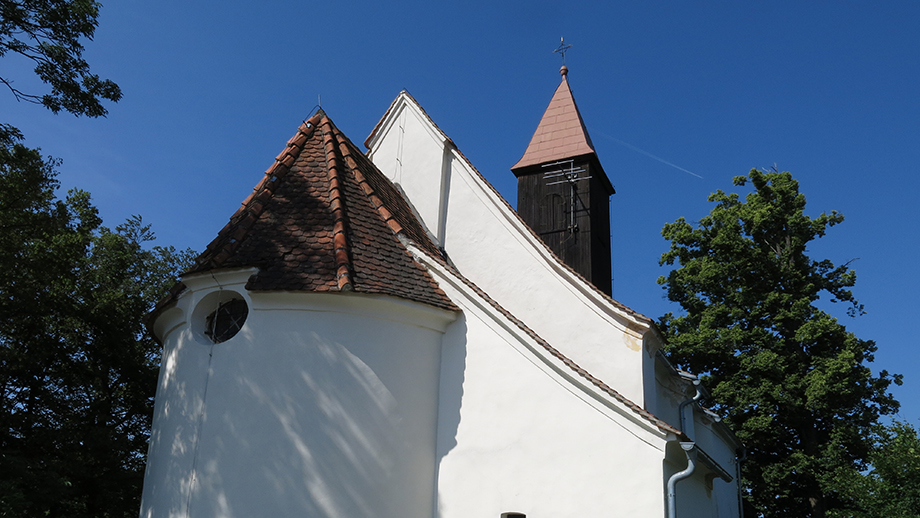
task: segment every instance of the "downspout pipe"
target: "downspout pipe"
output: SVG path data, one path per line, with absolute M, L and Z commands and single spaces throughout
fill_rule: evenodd
M 681 442 L 680 445 L 686 456 L 688 464 L 686 469 L 674 474 L 668 479 L 667 488 L 668 511 L 667 518 L 677 518 L 676 507 L 676 483 L 691 476 L 695 469 L 695 464 L 693 456 L 691 454 L 695 447 L 695 443 L 691 442 Z
M 694 397 L 680 403 L 679 408 L 680 430 L 686 434 L 686 424 L 685 420 L 684 409 L 687 405 L 698 402 L 702 398 L 703 394 L 700 380 L 697 378 L 693 378 L 692 383 L 696 391 Z
M 736 477 L 738 493 L 739 518 L 744 518 L 743 498 L 741 464 L 743 462 L 747 459 L 747 449 L 742 447 L 736 454 L 736 467 L 737 479 Z

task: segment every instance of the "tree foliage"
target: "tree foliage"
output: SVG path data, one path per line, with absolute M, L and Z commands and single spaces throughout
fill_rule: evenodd
M 833 518 L 915 518 L 920 517 L 920 437 L 917 430 L 907 423 L 895 421 L 889 426 L 881 426 L 874 436 L 874 445 L 870 453 L 870 468 L 868 472 L 855 474 L 848 479 L 841 480 L 841 487 L 846 487 L 855 505 L 832 513 Z
M 867 475 L 866 489 L 860 497 L 866 517 L 884 516 L 890 518 L 915 518 L 920 516 L 920 437 L 917 430 L 908 424 L 896 421 L 889 427 L 882 428 L 878 435 L 877 443 L 870 455 L 871 470 Z
M 715 403 L 749 451 L 743 474 L 747 507 L 758 516 L 824 516 L 827 510 L 853 505 L 838 482 L 867 466 L 871 443 L 868 437 L 882 415 L 896 412 L 899 403 L 888 393 L 889 384 L 901 380 L 883 371 L 876 377 L 867 366 L 876 350 L 876 343 L 858 338 L 833 317 L 815 305 L 821 297 L 845 305 L 852 316 L 863 311 L 850 290 L 857 278 L 847 264 L 836 266 L 830 261 L 809 258 L 807 245 L 844 220 L 836 211 L 813 218 L 804 214 L 806 201 L 790 173 L 752 171 L 748 177 L 735 177 L 735 186 L 751 183 L 755 189 L 746 198 L 718 191 L 710 196 L 712 211 L 694 226 L 682 218 L 663 227 L 662 235 L 672 243 L 660 263 L 680 266 L 658 281 L 665 287 L 669 299 L 683 307 L 682 315 L 666 314 L 660 321 L 668 339 L 667 353 L 674 363 L 704 375 Z
M 104 229 L 87 193 L 73 190 L 62 200 L 56 198 L 55 162 L 18 143 L 16 133 L 8 129 L 0 141 L 0 516 L 137 516 L 160 349 L 143 325 L 144 318 L 192 256 L 169 248 L 143 246 L 154 237 L 137 216 L 114 230 Z
M 34 62 L 36 75 L 51 87 L 50 93 L 41 94 L 25 92 L 16 87 L 13 78 L 0 74 L 0 83 L 6 85 L 16 99 L 43 105 L 55 113 L 64 110 L 75 114 L 93 117 L 104 116 L 107 112 L 101 100 L 118 101 L 122 95 L 118 85 L 112 81 L 91 73 L 88 63 L 82 58 L 83 48 L 81 40 L 92 40 L 97 25 L 100 3 L 90 0 L 0 0 L 0 58 L 10 53 L 17 54 Z

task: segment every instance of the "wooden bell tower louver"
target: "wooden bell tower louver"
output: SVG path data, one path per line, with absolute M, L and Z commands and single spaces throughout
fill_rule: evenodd
M 518 180 L 518 214 L 563 261 L 606 294 L 611 295 L 611 270 L 609 198 L 615 191 L 600 163 L 576 105 L 567 80 L 568 69 L 564 65 L 560 71 L 562 78 L 523 156 L 511 169 Z

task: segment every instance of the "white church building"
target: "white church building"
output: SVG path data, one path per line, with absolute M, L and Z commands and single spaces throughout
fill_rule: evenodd
M 141 517 L 492 518 L 607 516 L 672 518 L 740 517 L 737 459 L 742 446 L 717 416 L 697 403 L 702 390 L 692 375 L 674 370 L 659 352 L 663 339 L 651 319 L 610 298 L 609 196 L 614 193 L 575 105 L 563 67 L 562 80 L 521 160 L 512 168 L 520 183 L 517 212 L 504 200 L 406 91 L 399 94 L 367 139 L 364 152 L 343 135 L 322 109 L 301 125 L 236 213 L 152 316 L 151 327 L 164 346 L 141 510 Z

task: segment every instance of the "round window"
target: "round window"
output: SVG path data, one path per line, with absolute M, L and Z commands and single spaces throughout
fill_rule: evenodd
M 235 336 L 241 329 L 248 315 L 248 307 L 245 301 L 241 299 L 234 299 L 221 304 L 211 313 L 206 317 L 204 334 L 214 343 L 221 343 L 226 341 Z
M 224 289 L 211 292 L 204 296 L 197 304 L 192 314 L 191 327 L 196 341 L 205 345 L 216 344 L 228 341 L 238 334 L 244 326 L 249 313 L 249 308 L 245 298 L 238 292 Z

